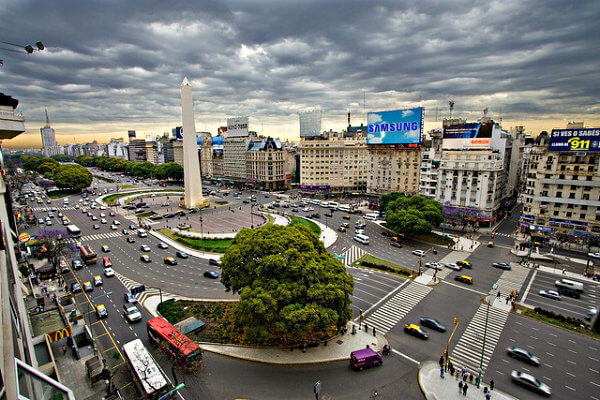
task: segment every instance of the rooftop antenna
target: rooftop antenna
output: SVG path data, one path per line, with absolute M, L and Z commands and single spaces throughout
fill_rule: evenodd
M 487 107 L 483 109 L 483 116 L 486 117 L 487 117 L 487 116 L 489 109 L 488 107 Z
M 50 127 L 49 120 L 48 112 L 47 111 L 47 107 L 45 107 L 46 124 L 46 127 Z
M 453 110 L 455 103 L 455 101 L 451 99 L 448 103 L 449 104 L 449 108 L 450 112 L 449 115 L 449 119 L 452 119 Z

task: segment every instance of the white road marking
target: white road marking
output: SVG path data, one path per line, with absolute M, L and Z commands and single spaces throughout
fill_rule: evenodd
M 566 372 L 566 374 L 572 377 L 575 377 L 577 375 L 571 374 L 573 373 Z
M 544 376 L 541 377 L 545 379 L 545 380 L 552 381 L 552 379 L 548 377 Z
M 577 391 L 575 389 L 567 385 L 565 385 L 565 387 L 573 391 Z
M 395 349 L 392 349 L 392 351 L 393 353 L 403 357 L 408 360 L 413 362 L 414 363 L 418 365 L 420 362 L 412 358 L 411 357 L 400 352 Z
M 535 277 L 537 274 L 537 270 L 534 270 L 534 271 L 530 280 L 522 296 L 521 301 L 523 303 L 524 303 L 526 299 L 531 287 Z

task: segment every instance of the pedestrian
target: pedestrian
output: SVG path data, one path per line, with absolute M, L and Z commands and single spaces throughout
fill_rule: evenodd
M 485 394 L 485 398 L 486 400 L 490 400 L 491 398 L 491 392 L 490 394 L 489 392 Z
M 454 367 L 451 361 L 448 361 L 447 367 L 449 371 L 450 370 L 453 375 L 454 373 Z
M 566 270 L 564 267 L 562 270 L 562 274 L 566 275 Z
M 501 296 L 501 292 L 499 290 L 497 293 L 497 297 L 499 300 Z
M 443 356 L 440 356 L 439 363 L 440 367 L 443 367 L 444 365 L 444 360 Z
M 442 367 L 444 366 L 440 367 L 440 375 L 441 379 L 444 379 L 444 367 Z
M 473 383 L 473 380 L 474 376 L 471 372 L 469 375 L 469 382 L 472 383 Z
M 462 379 L 461 381 L 459 381 L 458 385 L 458 389 L 459 395 L 462 391 L 463 385 Z
M 62 346 L 63 356 L 65 356 L 67 351 L 67 346 L 65 345 Z
M 494 389 L 495 383 L 493 379 L 490 381 L 490 390 L 493 391 Z
M 507 296 L 506 299 L 506 303 L 507 305 L 510 299 L 510 296 Z
M 374 325 L 373 330 L 373 336 L 376 336 L 376 329 Z
M 368 326 L 366 322 L 365 325 L 365 332 L 368 332 Z
M 463 393 L 463 396 L 466 396 L 467 394 L 468 386 L 469 385 L 465 382 L 462 389 Z

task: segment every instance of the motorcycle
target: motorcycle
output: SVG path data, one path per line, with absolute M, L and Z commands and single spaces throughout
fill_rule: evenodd
M 384 345 L 382 352 L 382 354 L 386 356 L 389 355 L 390 355 L 391 351 L 391 347 L 388 345 Z

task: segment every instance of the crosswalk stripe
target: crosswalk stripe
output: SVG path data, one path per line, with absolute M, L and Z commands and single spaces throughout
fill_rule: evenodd
M 376 327 L 380 332 L 384 334 L 394 327 L 402 318 L 432 290 L 430 287 L 413 282 L 397 293 L 374 312 L 367 317 L 364 322 L 369 325 Z
M 451 353 L 451 359 L 454 365 L 459 368 L 465 366 L 471 371 L 478 371 L 481 360 L 481 353 L 483 342 L 484 331 L 486 330 L 486 315 L 487 317 L 487 330 L 485 340 L 485 351 L 483 357 L 483 362 L 482 373 L 485 373 L 491 357 L 498 342 L 505 324 L 508 318 L 508 312 L 481 304 L 474 316 Z
M 355 261 L 364 255 L 367 252 L 362 249 L 358 247 L 353 245 L 344 253 L 342 253 L 346 256 L 344 258 L 344 262 L 345 266 L 349 266 Z

